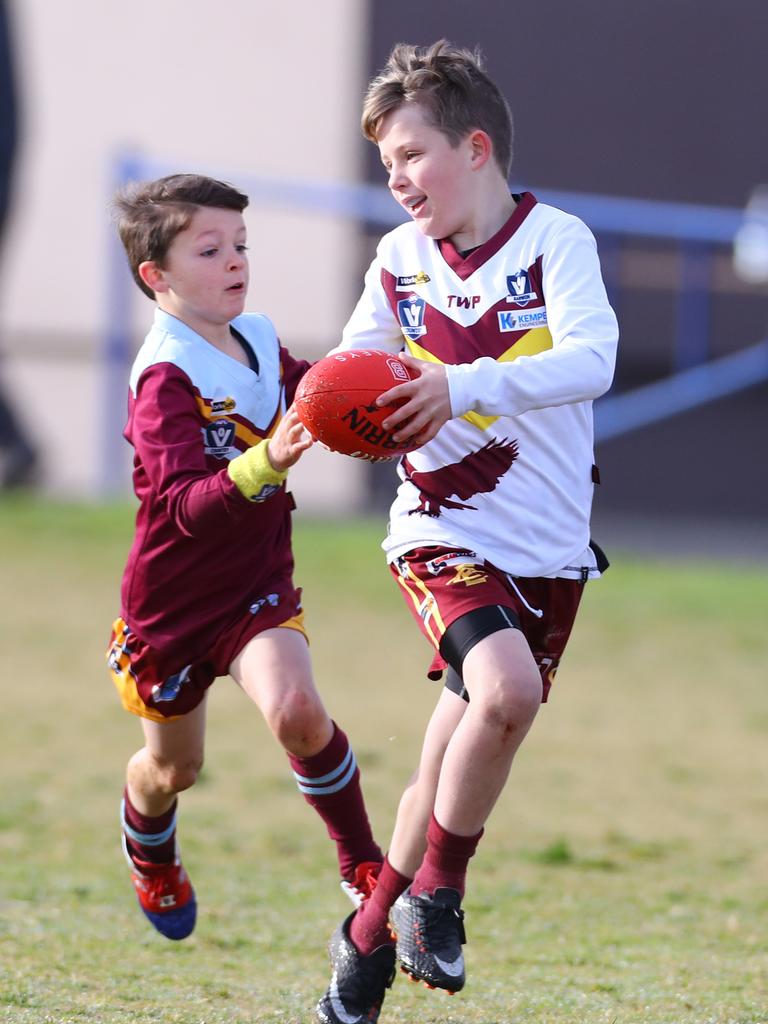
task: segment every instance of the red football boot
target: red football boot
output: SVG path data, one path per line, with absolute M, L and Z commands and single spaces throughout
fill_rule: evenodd
M 129 864 L 131 878 L 142 911 L 157 930 L 166 937 L 173 940 L 179 940 L 188 937 L 195 927 L 197 906 L 193 886 L 177 854 L 173 862 L 164 864 L 156 864 L 134 858 L 128 851 L 124 840 L 124 851 Z

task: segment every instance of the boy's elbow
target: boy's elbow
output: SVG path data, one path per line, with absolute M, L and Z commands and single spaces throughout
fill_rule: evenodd
M 593 365 L 594 373 L 593 384 L 594 394 L 590 397 L 597 399 L 607 392 L 612 385 L 615 371 L 618 339 L 618 329 L 606 337 L 598 344 L 593 347 L 594 358 Z
M 615 357 L 609 357 L 603 354 L 598 360 L 595 384 L 595 393 L 593 398 L 598 398 L 605 394 L 610 388 L 613 382 L 615 370 Z

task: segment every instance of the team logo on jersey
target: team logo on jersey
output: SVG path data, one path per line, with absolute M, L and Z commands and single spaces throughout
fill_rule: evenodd
M 417 507 L 409 510 L 409 515 L 418 514 L 434 518 L 440 516 L 442 509 L 477 510 L 477 506 L 464 503 L 475 495 L 491 493 L 518 457 L 518 440 L 509 441 L 506 437 L 500 440 L 494 438 L 478 450 L 470 452 L 458 462 L 427 471 L 417 471 L 406 454 L 401 463 L 407 480 L 418 490 L 419 502 Z M 452 495 L 461 500 L 455 500 Z
M 201 428 L 203 436 L 205 454 L 218 458 L 229 458 L 236 449 L 234 448 L 235 430 L 235 423 L 225 419 L 218 419 Z
M 546 327 L 548 322 L 546 308 L 542 307 L 529 311 L 501 311 L 497 313 L 500 333 L 527 331 L 539 327 Z
M 402 332 L 408 340 L 415 340 L 426 334 L 427 329 L 424 323 L 426 308 L 425 300 L 414 295 L 410 295 L 407 299 L 399 300 L 397 304 L 397 310 Z
M 454 578 L 449 581 L 448 585 L 453 585 L 461 583 L 468 587 L 486 582 L 488 578 L 488 574 L 479 569 L 476 564 L 464 563 L 456 566 Z
M 518 306 L 523 307 L 538 297 L 535 291 L 531 289 L 528 271 L 521 269 L 514 274 L 507 276 L 506 281 L 509 294 L 506 299 L 507 302 L 513 302 Z
M 211 414 L 218 413 L 216 414 L 232 412 L 236 408 L 236 403 L 233 398 L 229 396 L 221 400 L 215 400 L 211 402 Z
M 398 276 L 396 282 L 396 291 L 408 291 L 416 286 L 429 283 L 431 279 L 426 272 L 421 270 L 416 274 L 410 275 Z

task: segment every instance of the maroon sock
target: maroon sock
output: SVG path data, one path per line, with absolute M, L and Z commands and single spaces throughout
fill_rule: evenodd
M 385 858 L 374 889 L 371 895 L 361 906 L 353 918 L 350 927 L 350 937 L 357 950 L 367 957 L 379 946 L 393 943 L 388 925 L 389 910 L 399 896 L 408 886 L 411 880 L 394 869 L 387 858 Z
M 353 752 L 343 731 L 334 723 L 334 733 L 326 747 L 318 753 L 309 757 L 288 756 L 299 789 L 325 822 L 329 836 L 336 842 L 341 876 L 351 878 L 357 865 L 366 861 L 381 861 L 383 855 L 373 837 L 366 811 L 360 784 L 360 774 Z
M 444 829 L 432 814 L 427 833 L 427 848 L 424 859 L 415 876 L 411 888 L 411 894 L 418 896 L 425 892 L 431 896 L 438 887 L 447 887 L 456 889 L 463 898 L 468 861 L 475 851 L 484 830 L 472 836 L 462 836 L 451 833 Z
M 169 863 L 174 860 L 176 836 L 176 815 L 177 803 L 175 799 L 168 811 L 157 817 L 142 815 L 132 806 L 126 786 L 124 793 L 121 820 L 130 854 L 140 860 L 155 863 Z

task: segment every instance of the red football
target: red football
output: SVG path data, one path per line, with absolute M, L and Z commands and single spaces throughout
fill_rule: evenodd
M 369 461 L 380 461 L 398 457 L 414 448 L 405 441 L 395 442 L 391 433 L 383 429 L 382 422 L 395 406 L 376 407 L 375 402 L 380 395 L 396 385 L 414 378 L 412 373 L 397 356 L 378 350 L 349 350 L 327 356 L 313 365 L 300 382 L 295 395 L 295 405 L 299 418 L 312 436 L 333 451 Z

